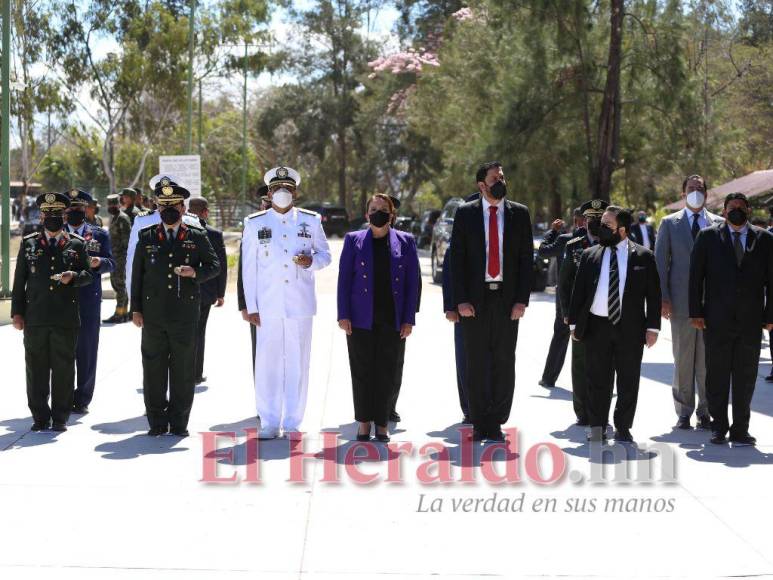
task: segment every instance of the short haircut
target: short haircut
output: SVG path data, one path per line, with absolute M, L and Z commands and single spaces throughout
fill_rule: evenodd
M 206 198 L 200 197 L 190 198 L 189 202 L 189 210 L 192 212 L 200 212 L 208 209 L 208 203 Z
M 573 211 L 573 217 L 583 217 L 583 215 L 582 211 L 580 207 L 576 207 Z
M 618 206 L 611 205 L 606 208 L 605 212 L 606 211 L 615 214 L 618 228 L 624 228 L 627 234 L 630 230 L 630 227 L 633 221 L 632 214 L 630 210 L 622 208 Z
M 737 200 L 742 200 L 745 204 L 748 209 L 750 206 L 749 201 L 746 195 L 742 193 L 738 192 L 734 192 L 727 195 L 725 198 L 723 207 L 726 209 L 730 201 Z
M 696 180 L 700 181 L 703 185 L 705 190 L 708 190 L 708 185 L 705 179 L 701 176 L 697 174 L 693 174 L 685 178 L 682 184 L 682 192 L 686 192 L 686 188 L 689 181 Z
M 501 168 L 502 164 L 497 161 L 491 161 L 481 165 L 478 169 L 476 175 L 476 183 L 480 182 L 484 182 L 489 170 L 495 168 Z

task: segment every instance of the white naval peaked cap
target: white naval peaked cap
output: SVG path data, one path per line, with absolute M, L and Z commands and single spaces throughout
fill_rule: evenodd
M 281 166 L 268 170 L 264 176 L 264 182 L 267 186 L 281 184 L 290 185 L 296 187 L 300 185 L 301 180 L 300 174 L 295 170 L 288 167 Z
M 151 191 L 154 191 L 158 182 L 162 180 L 163 178 L 167 178 L 170 182 L 175 184 L 181 187 L 185 187 L 181 180 L 174 176 L 170 174 L 159 174 L 154 176 L 149 180 L 149 184 Z

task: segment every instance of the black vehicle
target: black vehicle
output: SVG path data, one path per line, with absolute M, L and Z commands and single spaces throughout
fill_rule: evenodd
M 414 223 L 414 219 L 409 216 L 398 216 L 396 219 L 393 227 L 398 230 L 403 231 L 409 233 L 413 233 Z
M 442 210 L 428 210 L 423 213 L 418 226 L 414 229 L 418 248 L 424 248 L 430 245 L 432 240 L 434 227 L 442 212 Z
M 349 231 L 350 227 L 348 215 L 344 207 L 334 205 L 328 202 L 310 202 L 302 205 L 303 208 L 319 213 L 321 216 L 321 220 L 324 232 L 328 237 L 335 235 L 342 237 Z
M 452 198 L 446 204 L 433 229 L 431 248 L 431 267 L 433 283 L 442 283 L 442 270 L 445 253 L 450 243 L 455 213 L 459 206 L 465 202 L 460 198 Z M 541 292 L 546 289 L 550 260 L 538 256 L 537 250 L 542 239 L 535 237 L 533 249 L 533 278 L 532 291 Z

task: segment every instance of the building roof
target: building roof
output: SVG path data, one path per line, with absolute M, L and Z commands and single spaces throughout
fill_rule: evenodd
M 773 195 L 773 169 L 756 171 L 713 188 L 708 191 L 707 206 L 712 209 L 722 206 L 724 199 L 727 194 L 737 192 L 745 194 L 750 200 L 757 198 L 767 198 Z M 684 207 L 684 201 L 681 199 L 666 206 L 667 209 L 676 211 Z M 761 202 L 765 200 L 757 200 Z

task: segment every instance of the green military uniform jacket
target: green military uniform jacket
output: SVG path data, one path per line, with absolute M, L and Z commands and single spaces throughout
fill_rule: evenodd
M 51 248 L 44 233 L 35 233 L 25 236 L 21 243 L 17 260 L 12 295 L 12 316 L 19 315 L 24 316 L 25 326 L 58 326 L 76 328 L 80 326 L 78 288 L 90 284 L 92 279 L 85 242 L 82 237 L 72 233 L 63 232 L 55 247 Z M 72 271 L 76 274 L 68 285 L 51 279 L 52 275 L 61 273 L 66 271 Z
M 559 273 L 558 290 L 558 298 L 560 301 L 561 310 L 567 318 L 575 279 L 583 251 L 591 245 L 587 234 L 580 237 L 576 237 L 570 240 L 566 243 L 564 256 Z
M 128 216 L 122 209 L 116 214 L 111 216 L 109 228 L 109 232 L 113 256 L 117 260 L 125 260 L 127 256 L 128 247 L 132 223 Z
M 183 322 L 195 324 L 199 316 L 200 294 L 199 284 L 219 275 L 220 267 L 219 260 L 204 230 L 181 223 L 173 243 L 168 242 L 164 223 L 145 227 L 140 231 L 132 265 L 131 296 L 131 311 L 143 314 L 146 321 Z M 179 277 L 174 272 L 174 267 L 189 265 L 197 272 L 195 278 Z

